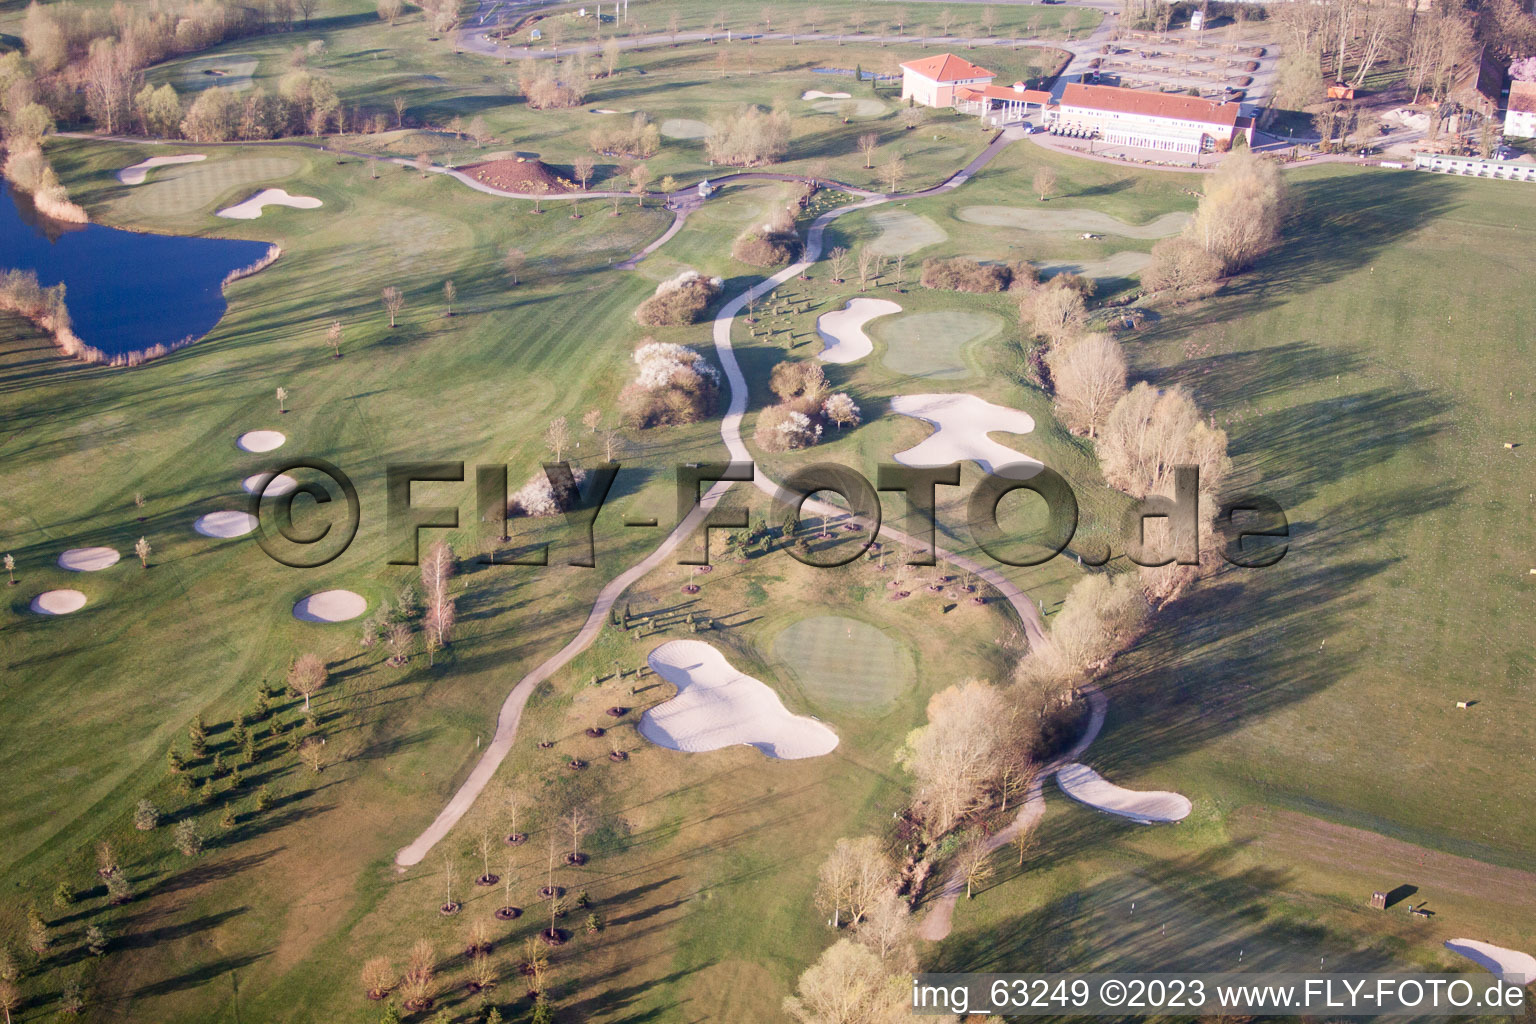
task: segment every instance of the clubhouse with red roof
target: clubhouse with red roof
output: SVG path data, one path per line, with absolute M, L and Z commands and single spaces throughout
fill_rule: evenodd
M 1018 121 L 1038 109 L 1041 123 L 1057 135 L 1099 140 L 1108 145 L 1129 146 L 1183 155 L 1227 150 L 1239 133 L 1252 142 L 1253 121 L 1241 114 L 1239 104 L 1192 96 L 1072 82 L 1064 86 L 1058 100 L 1048 91 L 1027 88 L 1021 81 L 1008 88 L 992 84 L 997 74 L 950 53 L 903 63 L 903 98 L 924 106 L 949 107 L 994 118 L 1001 123 Z

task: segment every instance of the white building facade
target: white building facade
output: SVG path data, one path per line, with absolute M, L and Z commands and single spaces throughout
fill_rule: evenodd
M 1536 138 L 1536 82 L 1515 81 L 1511 85 L 1503 132 L 1506 138 Z
M 1098 139 L 1106 143 L 1190 155 L 1229 148 L 1235 135 L 1244 133 L 1251 143 L 1252 120 L 1241 117 L 1238 103 L 1221 103 L 1203 98 L 1070 82 L 1065 86 L 1059 103 L 1047 110 L 1046 123 L 1054 134 Z

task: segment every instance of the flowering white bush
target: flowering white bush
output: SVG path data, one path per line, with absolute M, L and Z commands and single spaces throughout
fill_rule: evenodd
M 1536 55 L 1515 61 L 1511 64 L 1509 70 L 1511 78 L 1516 81 L 1523 81 L 1527 82 L 1536 81 Z
M 577 490 L 586 478 L 586 471 L 578 467 L 572 467 L 572 487 L 561 487 L 559 494 L 542 467 L 509 499 L 509 512 L 514 515 L 519 514 L 532 517 L 549 516 L 565 512 L 574 507 L 579 499 Z
M 822 413 L 825 418 L 837 424 L 840 430 L 844 425 L 858 425 L 861 420 L 860 409 L 848 394 L 844 392 L 839 392 L 828 397 L 822 405 Z
M 815 444 L 820 438 L 822 430 L 821 426 L 813 422 L 806 414 L 796 411 L 790 410 L 774 428 L 779 437 L 780 443 L 788 450 L 804 448 Z
M 718 371 L 694 349 L 678 344 L 652 341 L 644 344 L 635 351 L 633 359 L 639 369 L 635 384 L 648 391 L 674 385 L 690 389 L 718 386 Z
M 711 278 L 705 279 L 699 271 L 692 269 L 686 269 L 673 277 L 660 282 L 655 289 L 654 296 L 660 296 L 675 291 L 695 282 L 705 282 L 710 289 L 717 291 L 723 289 L 724 279 L 718 276 Z

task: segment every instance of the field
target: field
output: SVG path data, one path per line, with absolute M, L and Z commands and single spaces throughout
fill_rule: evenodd
M 634 345 L 647 335 L 711 350 L 711 325 L 644 330 L 630 313 L 663 277 L 694 267 L 737 293 L 761 273 L 729 258 L 731 240 L 800 194 L 789 182 L 727 186 L 635 271 L 613 270 L 673 222 L 657 203 L 532 203 L 492 197 L 407 167 L 291 144 L 163 147 L 56 138 L 47 150 L 62 179 L 99 224 L 275 241 L 284 255 L 229 289 L 229 314 L 204 341 L 131 371 L 68 364 L 21 321 L 0 318 L 0 545 L 17 557 L 17 582 L 0 614 L 7 728 L 0 807 L 3 935 L 19 949 L 30 905 L 52 924 L 49 969 L 28 976 L 21 1021 L 49 1016 L 64 981 L 81 980 L 112 1019 L 165 1022 L 376 1021 L 357 978 L 362 961 L 429 937 L 439 954 L 439 1005 L 464 1022 L 467 928 L 506 903 L 525 913 L 494 931 L 506 1019 L 527 1019 L 519 949 L 550 912 L 535 890 L 551 880 L 592 904 L 569 911 L 553 984 L 561 1021 L 766 1021 L 831 936 L 810 901 L 817 865 L 838 837 L 883 832 L 911 794 L 893 755 L 934 691 L 965 678 L 1004 679 L 1022 645 L 1007 609 L 926 592 L 890 602 L 887 582 L 928 576 L 865 558 L 836 571 L 806 569 L 780 551 L 744 559 L 713 538 L 713 572 L 665 563 L 625 593 L 626 616 L 533 693 L 511 754 L 472 811 L 424 863 L 398 872 L 393 859 L 454 794 L 494 732 L 496 710 L 516 682 L 573 637 L 601 585 L 653 549 L 676 518 L 675 465 L 726 459 L 717 421 L 635 433 L 595 532 L 595 570 L 563 564 L 568 535 L 519 524 L 504 543 L 474 514 L 474 465 L 507 464 L 513 488 L 537 471 L 550 419 L 569 416 L 578 462 L 597 461 L 583 412 L 614 413 Z M 1529 626 L 1536 603 L 1528 278 L 1536 193 L 1508 183 L 1324 167 L 1290 173 L 1296 208 L 1282 248 L 1210 301 L 1160 308 L 1125 342 L 1135 376 L 1188 387 L 1231 438 L 1237 488 L 1274 496 L 1291 518 L 1291 553 L 1272 570 L 1222 572 L 1168 611 L 1105 681 L 1110 718 L 1086 759 L 1115 783 L 1187 794 L 1196 811 L 1178 827 L 1142 828 L 1071 803 L 1049 782 L 1040 849 L 1021 870 L 1008 853 L 924 965 L 975 970 L 1246 967 L 1461 965 L 1439 943 L 1456 934 L 1531 950 L 1536 811 L 1522 788 L 1536 747 Z M 816 318 L 859 296 L 897 301 L 903 312 L 871 323 L 874 353 L 826 372 L 864 416 L 807 451 L 754 455 L 773 479 L 818 461 L 873 471 L 931 431 L 888 408 L 895 396 L 954 389 L 1030 414 L 1034 432 L 998 438 L 1057 469 L 1077 488 L 1085 534 L 1111 535 L 1126 501 L 1103 485 L 1091 444 L 1063 430 L 1023 371 L 1015 296 L 934 292 L 917 285 L 922 259 L 942 255 L 1103 268 L 1099 299 L 1133 291 L 1139 258 L 1196 206 L 1200 177 L 1076 160 L 1018 141 L 962 188 L 839 218 L 826 244 L 907 250 L 863 287 L 819 263 L 731 326 L 751 394 L 742 434 L 751 439 L 775 363 L 816 355 Z M 504 88 L 513 67 L 427 40 L 418 17 L 391 29 L 354 3 L 286 36 L 250 38 L 150 73 L 172 82 L 249 57 L 251 83 L 274 89 L 296 44 L 325 40 L 309 65 L 335 76 L 347 106 L 383 112 L 407 97 L 404 126 L 344 140 L 343 148 L 466 164 L 495 151 L 536 154 L 564 174 L 600 114 L 528 110 Z M 626 51 L 619 75 L 596 81 L 585 106 L 706 122 L 746 101 L 795 113 L 790 169 L 875 184 L 854 140 L 871 129 L 909 164 L 904 190 L 939 183 L 991 139 L 953 114 L 904 131 L 891 95 L 852 86 L 885 113 L 847 124 L 798 97 L 841 81 L 812 67 L 879 67 L 939 47 L 740 40 Z M 417 485 L 417 502 L 460 505 L 457 631 L 448 649 L 393 666 L 357 627 L 295 622 L 293 602 L 334 586 L 395 603 L 416 569 L 386 564 L 385 467 L 463 459 L 466 482 Z M 653 645 L 702 638 L 840 736 L 833 755 L 779 762 L 742 747 L 691 756 L 647 744 L 634 723 L 672 688 L 636 671 Z M 288 569 L 247 543 L 209 540 L 191 529 L 200 514 L 244 507 L 238 482 L 271 462 L 234 446 L 248 429 L 283 430 L 283 455 L 325 457 L 357 481 L 363 512 L 357 542 L 322 569 Z M 319 772 L 300 759 L 302 701 L 282 687 L 291 659 L 321 653 L 333 672 L 314 704 L 326 742 Z M 1081 570 L 1060 560 L 1003 572 L 1052 614 Z M 256 221 L 217 220 L 212 212 L 269 185 L 324 200 L 315 211 L 271 207 Z M 686 183 L 714 174 L 698 141 L 668 141 L 650 167 Z M 584 865 L 567 868 L 557 814 L 578 801 L 597 814 Z M 713 6 L 639 6 L 649 30 L 708 30 Z M 1022 75 L 1054 65 L 1045 50 L 978 47 L 972 59 Z M 99 840 L 111 841 L 136 897 L 117 907 L 95 869 Z M 33 595 L 66 585 L 86 592 L 86 609 L 54 620 L 28 613 Z M 940 541 L 978 558 L 958 498 L 941 491 Z M 59 551 L 98 543 L 125 555 L 101 574 L 56 567 Z M 152 154 L 209 153 L 125 187 L 113 173 Z M 1436 915 L 1369 910 L 1369 892 L 1407 885 Z M 522 551 L 555 536 L 549 568 L 494 565 L 481 555 Z M 207 723 L 209 753 L 167 772 L 197 715 Z M 1035 16 L 1053 30 L 1066 9 L 1000 6 L 997 33 Z M 271 687 L 247 762 L 233 721 Z M 480 147 L 444 129 L 450 117 L 485 116 L 495 136 Z M 180 820 L 196 821 L 208 848 L 189 860 L 169 840 Z M 525 845 L 506 846 L 509 794 L 522 795 Z M 1023 499 L 1002 509 L 1012 535 L 1039 525 Z M 91 924 L 113 938 L 101 961 L 81 950 Z M 740 485 L 729 499 L 778 522 L 767 502 Z M 133 828 L 141 797 L 164 812 L 157 830 Z M 1048 203 L 1028 188 L 1040 165 L 1059 177 Z M 406 292 L 396 328 L 379 302 L 386 285 Z M 509 246 L 523 252 L 516 286 L 502 263 Z M 344 326 L 340 360 L 324 337 L 333 319 Z M 141 535 L 153 544 L 147 570 L 131 554 Z M 800 223 L 845 198 L 822 193 Z M 181 780 L 216 775 L 205 796 Z

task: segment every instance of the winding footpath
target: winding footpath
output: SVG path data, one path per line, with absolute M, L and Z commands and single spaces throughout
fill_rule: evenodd
M 598 637 L 613 606 L 630 585 L 657 567 L 695 531 L 733 484 L 719 481 L 651 554 L 610 581 L 601 589 L 583 626 L 564 648 L 532 669 L 514 687 L 501 707 L 494 737 L 464 782 L 429 827 L 395 857 L 400 871 L 420 863 L 474 805 L 513 746 L 524 706 L 536 687 L 566 665 Z M 884 203 L 951 191 L 962 186 L 1022 133 L 1002 132 L 982 153 L 941 184 L 918 192 L 890 195 L 862 192 L 862 200 L 821 215 L 809 227 L 802 259 L 726 301 L 713 320 L 713 337 L 731 395 L 721 423 L 721 436 L 733 461 L 754 461 L 740 432 L 750 390 L 730 340 L 733 324 L 748 300 L 758 298 L 806 270 L 820 258 L 827 227 L 840 217 Z M 1033 784 L 1015 822 L 992 838 L 998 847 L 1044 812 L 1043 779 L 1064 764 L 1077 759 L 1094 739 L 1103 723 L 1106 701 L 1097 689 L 1086 691 L 1092 706 L 1089 727 L 1073 749 L 1048 765 Z M 936 546 L 936 556 L 974 574 L 990 584 L 1015 610 L 1032 645 L 1045 638 L 1040 610 L 1024 591 L 993 568 Z M 925 938 L 936 939 L 948 934 L 954 902 L 963 885 L 952 874 L 919 932 Z M 780 485 L 756 469 L 753 484 L 766 495 L 778 495 Z M 917 538 L 883 525 L 878 535 L 903 544 L 920 546 Z M 847 515 L 844 511 L 818 501 L 807 501 L 804 507 L 819 515 Z

